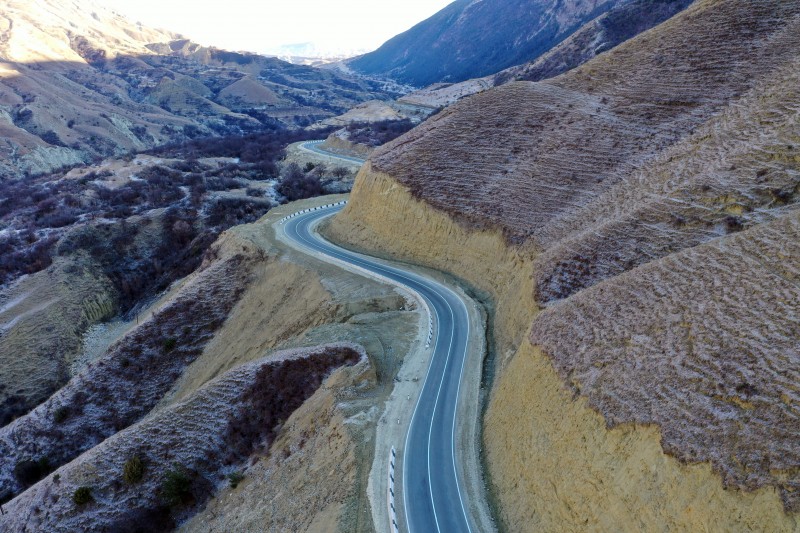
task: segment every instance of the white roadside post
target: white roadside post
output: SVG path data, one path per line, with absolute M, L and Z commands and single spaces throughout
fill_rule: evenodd
M 394 477 L 396 457 L 396 451 L 394 446 L 392 446 L 390 452 L 389 460 L 388 492 L 387 496 L 390 525 L 390 529 L 391 533 L 399 533 L 394 498 Z

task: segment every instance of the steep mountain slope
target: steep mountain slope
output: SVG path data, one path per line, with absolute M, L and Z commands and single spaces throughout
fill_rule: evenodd
M 454 82 L 489 75 L 511 66 L 531 61 L 546 52 L 588 21 L 629 0 L 572 0 L 565 2 L 558 0 L 457 0 L 428 19 L 388 41 L 377 50 L 348 62 L 349 66 L 361 73 L 385 76 L 407 84 L 419 87 L 442 81 Z
M 494 81 L 498 85 L 515 80 L 538 81 L 556 76 L 580 65 L 600 54 L 670 18 L 690 5 L 695 0 L 634 0 L 629 3 L 620 4 L 586 24 L 562 42 L 532 62 L 509 68 L 497 74 Z
M 145 28 L 119 16 L 90 0 L 74 0 L 69 2 L 9 0 L 0 10 L 0 177 L 45 172 L 61 166 L 85 162 L 94 157 L 118 154 L 197 136 L 246 132 L 286 126 L 305 125 L 318 119 L 338 114 L 361 102 L 382 96 L 375 86 L 336 73 L 286 63 L 273 58 L 228 52 L 200 46 L 174 34 Z
M 800 475 L 797 319 L 800 312 L 798 229 L 800 178 L 800 78 L 800 4 L 795 2 L 700 0 L 670 20 L 567 73 L 541 83 L 513 82 L 461 101 L 374 154 L 357 179 L 352 201 L 330 231 L 339 239 L 450 270 L 493 296 L 496 315 L 494 381 L 485 421 L 486 458 L 502 521 L 512 530 L 595 529 L 680 529 L 797 531 Z
M 630 0 L 616 5 L 596 18 L 589 21 L 561 42 L 532 61 L 513 66 L 481 78 L 475 78 L 455 83 L 436 83 L 405 95 L 398 101 L 402 103 L 435 108 L 447 106 L 461 99 L 492 87 L 519 80 L 538 81 L 554 77 L 577 67 L 596 56 L 613 48 L 628 39 L 661 23 L 687 7 L 694 0 Z
M 755 81 L 790 65 L 796 42 L 792 30 L 794 4 L 768 9 L 759 3 L 754 20 L 738 20 L 723 11 L 701 4 L 680 17 L 681 24 L 666 23 L 659 32 L 648 33 L 559 78 L 539 83 L 513 83 L 477 95 L 439 114 L 399 140 L 378 151 L 371 161 L 375 169 L 392 175 L 432 205 L 475 227 L 500 227 L 511 240 L 521 242 L 530 238 L 541 247 L 555 239 L 564 217 L 616 183 L 644 161 L 691 134 L 713 114 L 754 86 Z M 473 136 L 469 132 L 482 130 L 491 125 L 492 135 Z M 670 76 L 657 76 L 666 69 Z

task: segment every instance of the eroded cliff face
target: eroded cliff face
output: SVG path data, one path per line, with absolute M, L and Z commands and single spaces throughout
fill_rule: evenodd
M 501 520 L 509 530 L 797 530 L 800 490 L 798 315 L 800 311 L 797 190 L 800 186 L 797 55 L 800 50 L 800 6 L 793 3 L 700 1 L 670 21 L 565 75 L 545 83 L 514 83 L 462 101 L 375 154 L 357 178 L 350 204 L 329 228 L 331 235 L 352 245 L 447 270 L 490 295 L 495 312 L 493 382 L 483 423 L 487 473 Z

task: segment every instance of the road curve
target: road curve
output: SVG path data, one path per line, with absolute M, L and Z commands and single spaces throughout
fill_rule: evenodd
M 319 145 L 325 141 L 323 140 L 314 140 L 312 141 L 306 141 L 299 144 L 300 148 L 310 152 L 325 156 L 330 158 L 337 159 L 352 163 L 363 164 L 366 160 L 364 159 L 340 154 L 322 149 Z
M 334 205 L 305 211 L 288 216 L 279 223 L 287 238 L 311 251 L 352 265 L 390 279 L 417 293 L 427 304 L 433 316 L 434 332 L 431 344 L 433 351 L 428 370 L 407 431 L 405 442 L 395 444 L 402 461 L 402 494 L 406 517 L 398 517 L 410 533 L 451 533 L 476 531 L 474 519 L 469 515 L 465 492 L 456 467 L 457 408 L 464 365 L 468 350 L 470 321 L 466 304 L 457 294 L 439 282 L 414 272 L 343 249 L 325 240 L 313 231 L 313 226 L 320 220 L 342 210 L 343 205 Z

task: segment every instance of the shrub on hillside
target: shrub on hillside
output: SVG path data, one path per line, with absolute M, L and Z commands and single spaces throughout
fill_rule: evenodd
M 53 418 L 54 422 L 58 423 L 62 423 L 69 417 L 70 413 L 70 409 L 66 406 L 62 406 L 55 410 L 53 414 Z
M 379 146 L 385 144 L 412 129 L 415 125 L 408 119 L 400 120 L 389 120 L 371 123 L 355 123 L 347 125 L 346 128 L 349 134 L 349 141 L 358 144 L 369 146 Z
M 277 192 L 286 197 L 288 201 L 293 201 L 322 195 L 323 189 L 319 179 L 315 176 L 304 173 L 296 163 L 290 163 L 284 170 L 282 178 L 276 188 Z
M 219 198 L 212 202 L 208 208 L 206 223 L 210 226 L 226 228 L 234 225 L 254 222 L 264 215 L 270 209 L 270 205 L 262 201 L 233 198 Z
M 76 505 L 81 506 L 85 505 L 93 501 L 93 498 L 91 488 L 87 486 L 82 486 L 74 491 L 73 496 L 73 501 Z
M 13 472 L 15 477 L 23 487 L 28 487 L 36 483 L 53 471 L 48 458 L 43 457 L 37 460 L 24 460 L 20 461 L 16 464 Z
M 173 508 L 190 502 L 192 498 L 192 483 L 191 479 L 185 470 L 181 466 L 177 465 L 173 469 L 166 472 L 161 487 L 161 495 L 166 504 Z
M 131 484 L 135 484 L 141 481 L 144 477 L 145 467 L 144 463 L 139 456 L 132 456 L 125 464 L 123 468 L 123 478 L 126 483 Z
M 229 484 L 231 488 L 235 489 L 241 481 L 243 481 L 245 477 L 244 474 L 238 471 L 234 471 L 228 475 Z

